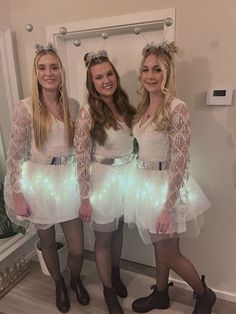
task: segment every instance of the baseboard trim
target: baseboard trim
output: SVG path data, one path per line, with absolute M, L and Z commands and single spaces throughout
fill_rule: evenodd
M 236 303 L 236 294 L 234 294 L 230 292 L 222 290 L 216 289 L 213 287 L 211 287 L 214 291 L 219 299 Z M 181 280 L 171 277 L 170 276 L 170 280 L 174 282 L 174 286 L 175 286 L 182 289 L 187 290 L 191 292 L 192 290 L 187 283 Z
M 131 261 L 121 259 L 121 267 L 126 270 L 149 276 L 155 278 L 155 267 L 138 263 Z M 213 287 L 211 287 L 214 291 L 219 299 L 231 302 L 236 303 L 236 294 L 227 291 L 216 289 Z M 178 288 L 184 289 L 185 291 L 189 291 L 189 294 L 192 294 L 192 290 L 187 283 L 179 279 L 175 278 L 171 276 L 170 280 L 174 282 L 174 286 Z M 95 261 L 94 255 L 94 251 L 85 251 L 85 257 L 86 259 Z

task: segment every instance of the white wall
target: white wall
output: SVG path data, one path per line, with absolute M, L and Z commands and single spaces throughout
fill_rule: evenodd
M 9 1 L 7 0 L 0 0 L 0 9 L 1 7 L 0 14 L 0 25 L 10 26 L 11 22 L 10 18 Z
M 235 96 L 232 106 L 219 108 L 205 106 L 205 91 L 210 88 L 230 86 L 235 89 L 236 81 L 235 71 L 236 67 L 236 44 L 234 40 L 236 4 L 234 0 L 229 0 L 224 2 L 212 0 L 191 1 L 187 0 L 121 0 L 117 2 L 108 0 L 93 1 L 85 0 L 57 0 L 53 1 L 41 0 L 10 0 L 11 25 L 16 34 L 24 96 L 28 95 L 30 88 L 30 80 L 33 55 L 31 35 L 24 31 L 24 24 L 29 23 L 34 24 L 35 30 L 34 35 L 38 42 L 45 42 L 46 38 L 45 26 L 64 23 L 113 15 L 118 15 L 151 10 L 174 7 L 176 8 L 176 41 L 180 48 L 177 63 L 178 91 L 179 97 L 184 99 L 190 107 L 192 130 L 191 169 L 192 174 L 205 191 L 212 203 L 212 209 L 206 214 L 206 223 L 198 239 L 182 241 L 183 252 L 193 260 L 200 272 L 205 273 L 211 286 L 230 295 L 236 296 L 236 253 L 234 241 L 236 234 L 235 222 L 236 218 L 236 149 L 235 145 L 236 129 L 236 115 Z

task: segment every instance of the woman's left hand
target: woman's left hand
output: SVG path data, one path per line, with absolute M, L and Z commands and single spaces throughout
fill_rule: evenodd
M 83 199 L 81 203 L 81 205 L 79 211 L 79 216 L 81 220 L 85 223 L 89 223 L 91 219 L 92 211 L 92 207 L 89 201 L 89 199 Z
M 172 219 L 171 214 L 169 210 L 163 210 L 159 216 L 157 220 L 156 229 L 157 233 L 159 233 L 166 234 L 164 233 L 170 234 L 170 238 L 171 237 L 173 236 L 172 229 Z

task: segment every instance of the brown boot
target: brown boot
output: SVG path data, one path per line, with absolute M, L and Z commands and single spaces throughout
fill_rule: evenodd
M 56 281 L 55 280 L 56 292 L 56 305 L 59 311 L 63 313 L 67 313 L 68 312 L 70 308 L 70 304 L 67 292 L 67 290 L 63 277 L 61 277 L 60 280 Z
M 173 286 L 173 282 L 170 282 L 166 288 L 166 289 L 162 291 L 158 291 L 157 287 L 158 286 L 154 285 L 150 288 L 154 290 L 153 291 L 149 296 L 140 298 L 135 300 L 132 305 L 133 310 L 136 312 L 141 313 L 145 313 L 150 311 L 154 309 L 168 309 L 170 305 L 170 301 L 169 297 L 168 290 L 170 286 Z
M 123 314 L 123 311 L 119 303 L 114 287 L 106 287 L 104 284 L 103 286 L 103 290 L 105 301 L 107 305 L 109 313 L 110 314 Z
M 120 277 L 120 270 L 119 266 L 113 266 L 112 269 L 112 284 L 115 289 L 117 295 L 122 298 L 126 298 L 128 294 L 128 293 L 127 289 L 125 285 L 122 281 Z
M 210 314 L 212 313 L 212 309 L 216 301 L 216 296 L 214 292 L 214 291 L 207 287 L 206 283 L 205 282 L 205 277 L 206 276 L 202 275 L 201 279 L 203 287 L 204 287 L 204 293 L 200 295 L 195 295 L 196 299 L 196 301 L 194 309 L 193 314 Z

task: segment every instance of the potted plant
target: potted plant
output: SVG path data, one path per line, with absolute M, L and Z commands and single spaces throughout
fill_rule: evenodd
M 13 223 L 12 222 L 7 215 L 6 210 L 4 198 L 4 187 L 3 183 L 0 183 L 0 239 L 7 238 L 15 235 L 18 233 L 25 233 L 25 228 L 20 226 L 17 226 Z
M 60 270 L 62 272 L 66 269 L 67 265 L 68 249 L 67 245 L 65 241 L 64 236 L 57 234 L 56 237 L 56 247 L 58 254 L 59 258 Z M 40 240 L 38 239 L 35 244 L 35 248 L 37 253 L 38 258 L 41 268 L 42 271 L 45 275 L 50 276 L 49 272 L 43 258 L 42 253 Z

